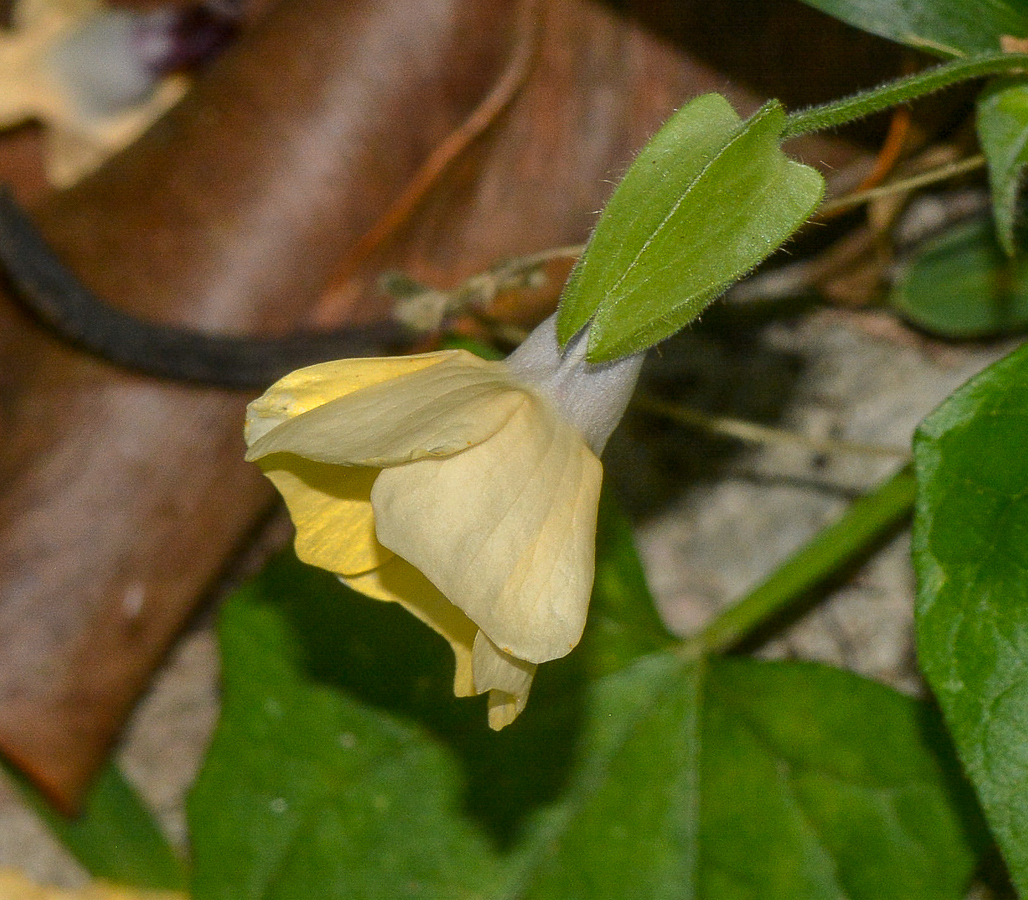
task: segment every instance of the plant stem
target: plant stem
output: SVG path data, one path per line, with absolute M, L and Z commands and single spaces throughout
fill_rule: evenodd
M 946 63 L 885 84 L 874 89 L 823 105 L 792 113 L 787 118 L 781 138 L 786 139 L 812 132 L 839 126 L 964 81 L 989 76 L 1028 73 L 1028 55 L 1000 52 Z
M 916 483 L 911 468 L 906 466 L 874 490 L 855 501 L 839 520 L 825 528 L 753 590 L 718 615 L 699 633 L 684 643 L 683 650 L 690 655 L 723 652 L 732 648 L 803 598 L 814 588 L 860 557 L 871 546 L 911 513 L 914 503 Z
M 985 166 L 987 161 L 982 153 L 967 158 L 943 165 L 910 177 L 894 181 L 869 189 L 852 193 L 824 203 L 817 211 L 818 215 L 822 216 L 870 202 L 878 199 L 912 191 L 919 188 L 970 173 Z
M 710 433 L 757 445 L 773 446 L 780 445 L 799 447 L 816 453 L 829 454 L 852 454 L 908 461 L 911 455 L 908 449 L 840 440 L 821 439 L 782 429 L 724 416 L 713 415 L 684 405 L 668 403 L 639 391 L 633 399 L 633 405 L 646 411 L 666 418 L 688 427 L 698 428 Z

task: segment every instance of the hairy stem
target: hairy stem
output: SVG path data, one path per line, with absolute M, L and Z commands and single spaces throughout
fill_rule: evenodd
M 1028 74 L 1028 54 L 993 53 L 943 64 L 831 103 L 795 112 L 788 116 L 782 135 L 784 139 L 839 126 L 967 80 L 998 75 Z

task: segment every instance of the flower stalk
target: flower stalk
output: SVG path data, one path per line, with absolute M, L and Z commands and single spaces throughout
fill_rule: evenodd
M 911 514 L 914 506 L 916 482 L 909 464 L 852 504 L 840 519 L 825 528 L 781 565 L 762 583 L 716 616 L 697 634 L 683 643 L 682 650 L 689 657 L 724 652 L 733 649 L 794 607 L 811 591 L 835 575 L 844 567 L 862 557 L 874 545 Z
M 782 140 L 840 126 L 968 80 L 991 76 L 1028 74 L 1028 54 L 999 52 L 945 63 L 840 100 L 792 113 L 787 117 Z

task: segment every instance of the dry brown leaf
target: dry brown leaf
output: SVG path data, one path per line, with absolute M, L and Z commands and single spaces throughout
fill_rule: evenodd
M 517 51 L 516 7 L 483 0 L 424 0 L 413 18 L 406 0 L 281 0 L 210 69 L 187 99 L 134 146 L 75 188 L 49 198 L 37 210 L 38 222 L 65 258 L 94 290 L 140 315 L 217 329 L 280 331 L 315 313 L 320 322 L 362 321 L 384 314 L 386 302 L 374 286 L 381 270 L 399 268 L 434 286 L 449 287 L 500 258 L 582 241 L 617 177 L 669 113 L 691 95 L 727 87 L 725 77 L 597 3 L 563 0 L 546 3 L 541 44 L 530 77 L 508 110 L 449 167 L 403 223 L 354 266 L 345 258 L 404 191 L 426 160 L 478 108 Z M 158 382 L 112 369 L 44 336 L 12 305 L 0 304 L 0 640 L 0 747 L 65 808 L 73 808 L 173 637 L 270 501 L 257 469 L 242 462 L 241 414 L 247 397 Z M 840 165 L 853 151 L 829 140 L 799 147 L 805 158 Z M 762 97 L 734 90 L 732 98 L 743 111 L 754 109 Z

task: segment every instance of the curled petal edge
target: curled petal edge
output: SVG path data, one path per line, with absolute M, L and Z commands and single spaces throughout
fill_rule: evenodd
M 281 381 L 248 407 L 246 437 L 250 447 L 246 457 L 250 462 L 272 453 L 287 452 L 317 461 L 347 466 L 391 467 L 419 459 L 447 457 L 481 443 L 501 429 L 527 398 L 525 391 L 513 382 L 505 364 L 482 360 L 464 351 L 447 351 L 415 358 L 413 366 L 405 369 L 399 363 L 409 358 L 390 358 L 384 361 L 365 361 L 369 371 L 361 384 L 340 381 L 341 395 L 314 406 L 315 397 L 302 394 Z M 353 374 L 363 367 L 345 367 L 341 364 L 323 364 Z M 367 383 L 385 371 L 392 375 L 373 383 Z
M 352 576 L 378 568 L 395 556 L 376 537 L 374 514 L 370 497 L 373 483 L 380 470 L 370 468 L 333 466 L 308 460 L 291 454 L 274 454 L 260 460 L 260 467 L 282 496 L 296 529 L 295 548 L 298 558 L 304 562 L 343 576 Z
M 488 707 L 488 724 L 494 730 L 500 730 L 513 722 L 526 706 L 530 690 L 537 666 L 502 651 L 480 630 L 474 641 L 472 660 L 475 687 L 480 694 L 489 690 Z

